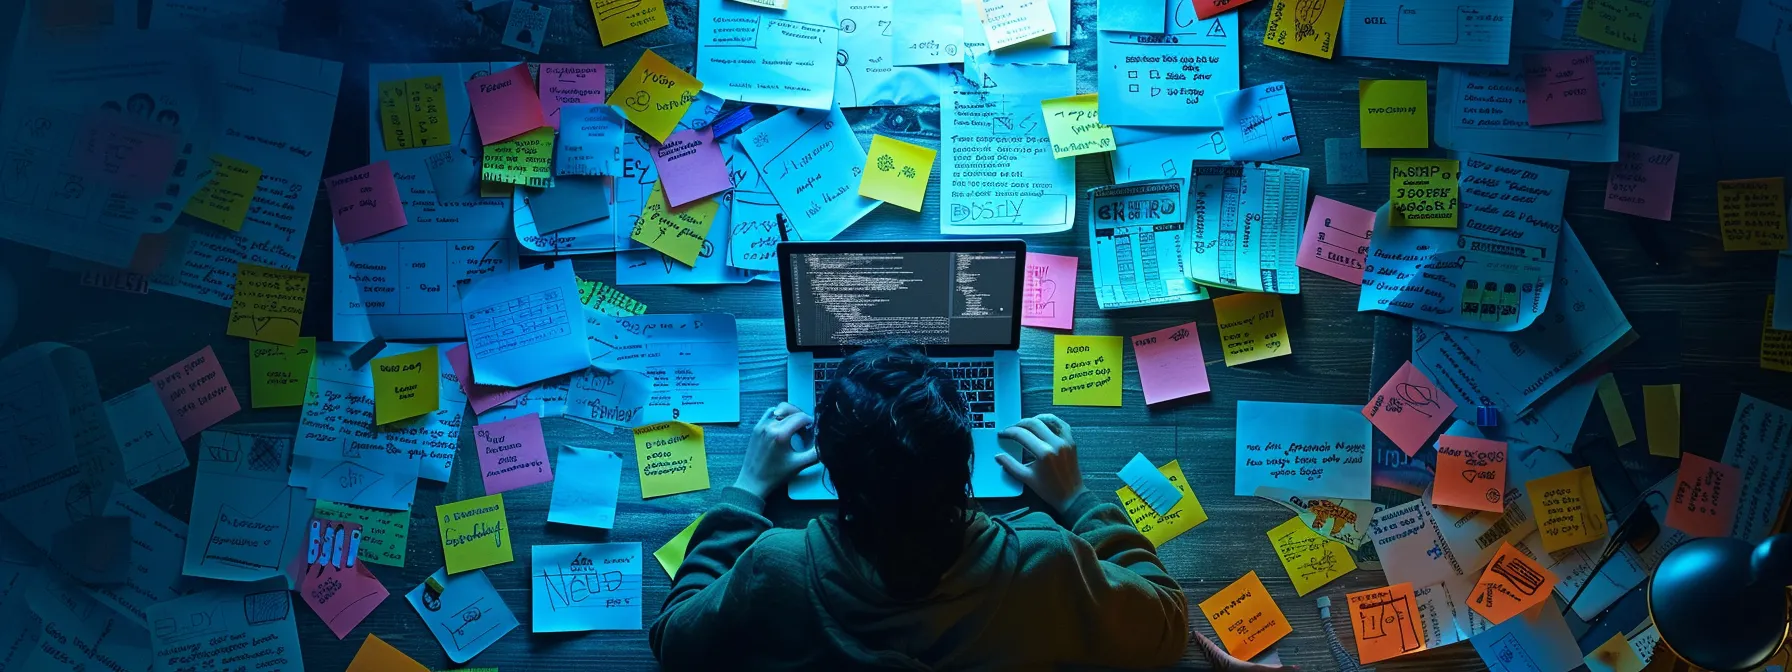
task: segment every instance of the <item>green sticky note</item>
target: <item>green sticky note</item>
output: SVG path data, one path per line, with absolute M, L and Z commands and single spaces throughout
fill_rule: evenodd
M 411 352 L 372 360 L 376 411 L 376 424 L 382 425 L 435 412 L 440 407 L 439 386 L 439 354 L 434 346 Z
M 1118 407 L 1122 404 L 1121 371 L 1125 340 L 1118 336 L 1083 336 L 1055 335 L 1054 340 L 1054 375 L 1052 401 L 1053 405 Z
M 253 408 L 269 408 L 303 406 L 316 350 L 314 337 L 301 337 L 295 346 L 256 342 L 250 344 L 251 392 Z
M 357 557 L 362 561 L 396 567 L 403 567 L 408 539 L 410 511 L 391 511 L 316 499 L 313 517 L 360 524 L 362 529 Z
M 1642 52 L 1653 13 L 1653 0 L 1585 0 L 1577 32 L 1579 37 L 1610 46 L 1636 52 Z
M 235 231 L 240 231 L 257 189 L 263 171 L 257 166 L 222 155 L 212 155 L 213 171 L 210 178 L 190 199 L 184 209 L 184 213 Z
M 703 428 L 676 420 L 637 427 L 633 431 L 636 447 L 643 499 L 706 489 L 710 488 Z
M 1362 148 L 1428 148 L 1429 144 L 1427 83 L 1423 80 L 1359 80 L 1359 119 L 1361 143 Z
M 669 577 L 674 576 L 682 563 L 695 530 L 704 516 L 699 515 L 696 519 L 659 549 L 654 552 L 654 556 Z
M 442 541 L 446 570 L 451 574 L 507 563 L 513 561 L 513 552 L 508 535 L 507 521 L 502 494 L 495 494 L 437 506 L 436 511 Z
M 1598 381 L 1597 393 L 1611 426 L 1616 444 L 1621 447 L 1635 441 L 1637 437 L 1633 425 L 1614 377 L 1608 373 Z

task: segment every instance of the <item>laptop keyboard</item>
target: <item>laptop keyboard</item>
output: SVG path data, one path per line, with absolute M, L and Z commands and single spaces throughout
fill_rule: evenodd
M 991 360 L 933 360 L 939 365 L 947 369 L 954 379 L 960 394 L 969 405 L 971 429 L 995 429 L 995 369 Z M 813 363 L 815 398 L 819 401 L 828 382 L 832 379 L 839 365 L 839 361 L 817 361 Z

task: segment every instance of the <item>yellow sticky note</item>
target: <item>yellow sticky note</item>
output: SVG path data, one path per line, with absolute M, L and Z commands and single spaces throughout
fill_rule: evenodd
M 661 547 L 652 554 L 669 577 L 674 576 L 684 560 L 692 537 L 703 517 L 699 515 L 696 519 Z
M 302 336 L 294 346 L 263 343 L 252 343 L 250 349 L 252 408 L 269 408 L 303 406 L 316 350 L 316 338 Z
M 1362 148 L 1428 148 L 1430 134 L 1426 80 L 1359 80 L 1359 117 L 1361 144 Z
M 702 87 L 701 81 L 678 68 L 649 49 L 645 51 L 636 64 L 610 95 L 607 104 L 619 106 L 628 120 L 659 142 L 664 142 L 696 98 Z M 659 0 L 648 0 L 658 4 Z
M 643 499 L 708 489 L 710 485 L 703 431 L 701 427 L 678 421 L 671 421 L 637 427 L 633 429 Z
M 1622 633 L 1615 633 L 1610 639 L 1585 656 L 1584 662 L 1590 672 L 1641 672 L 1646 665 Z
M 1054 405 L 1119 407 L 1122 403 L 1121 376 L 1125 340 L 1119 336 L 1086 336 L 1054 335 L 1054 377 L 1052 399 Z
M 1208 517 L 1189 485 L 1178 461 L 1172 461 L 1157 469 L 1160 473 L 1167 477 L 1183 496 L 1179 502 L 1164 514 L 1158 514 L 1128 487 L 1122 487 L 1117 493 L 1120 503 L 1137 529 L 1157 547 L 1205 522 Z
M 655 182 L 630 236 L 632 240 L 643 244 L 689 266 L 694 266 L 719 208 L 719 203 L 713 198 L 705 198 L 675 210 L 670 207 L 659 182 Z
M 1079 95 L 1042 100 L 1041 105 L 1054 156 L 1059 159 L 1078 155 L 1111 151 L 1117 147 L 1111 128 L 1098 120 L 1098 94 L 1091 93 Z
M 1528 481 L 1525 485 L 1542 537 L 1544 549 L 1551 553 L 1574 546 L 1598 540 L 1606 536 L 1606 527 L 1604 513 L 1590 467 L 1583 467 Z
M 428 672 L 428 669 L 373 634 L 368 634 L 361 647 L 344 672 Z
M 1769 294 L 1762 332 L 1760 358 L 1761 368 L 1775 371 L 1792 372 L 1792 331 L 1772 329 L 1772 316 L 1775 297 Z
M 1788 245 L 1787 222 L 1783 177 L 1722 181 L 1718 183 L 1718 217 L 1725 251 L 1784 250 Z
M 1681 455 L 1680 440 L 1680 388 L 1679 384 L 1643 386 L 1646 434 L 1651 455 L 1677 458 Z
M 263 171 L 257 166 L 222 155 L 215 154 L 211 156 L 213 171 L 207 183 L 194 193 L 183 210 L 185 214 L 219 225 L 234 231 L 240 231 L 256 192 Z
M 481 181 L 489 183 L 497 183 L 542 188 L 553 187 L 553 161 L 555 137 L 555 128 L 543 126 L 510 139 L 485 146 L 481 161 Z
M 668 19 L 663 0 L 590 0 L 601 44 L 605 46 L 669 25 Z
M 297 345 L 308 289 L 309 273 L 276 269 L 239 262 L 226 335 L 288 346 Z
M 1199 607 L 1219 636 L 1222 644 L 1232 656 L 1245 660 L 1253 658 L 1293 630 L 1256 573 L 1252 571 L 1200 603 Z
M 1585 0 L 1577 32 L 1579 37 L 1610 46 L 1636 52 L 1644 51 L 1646 38 L 1653 12 L 1654 0 Z
M 921 210 L 928 189 L 930 174 L 937 154 L 935 150 L 879 135 L 874 135 L 862 173 L 859 194 L 865 197 L 885 201 L 916 212 Z
M 1598 382 L 1597 392 L 1602 406 L 1610 424 L 1616 444 L 1621 447 L 1635 441 L 1636 437 L 1632 423 L 1620 392 L 1612 374 L 1606 373 Z
M 1342 544 L 1319 535 L 1297 516 L 1270 530 L 1267 534 L 1279 560 L 1287 572 L 1299 596 L 1304 596 L 1321 586 L 1356 569 L 1348 548 Z
M 1338 30 L 1345 0 L 1276 0 L 1270 10 L 1263 45 L 1330 59 L 1337 45 Z
M 435 510 L 443 545 L 444 563 L 449 574 L 483 568 L 513 561 L 513 555 L 502 494 L 494 494 L 436 506 Z
M 385 424 L 434 412 L 439 408 L 440 361 L 436 346 L 411 352 L 372 360 L 376 410 L 376 424 Z
M 378 90 L 378 103 L 385 149 L 391 151 L 406 149 L 449 145 L 452 136 L 448 118 L 443 79 L 440 75 L 382 82 Z
M 1224 358 L 1228 367 L 1291 354 L 1292 350 L 1279 295 L 1264 293 L 1243 293 L 1214 299 L 1213 304 L 1222 342 Z
M 1439 228 L 1456 228 L 1458 224 L 1459 196 L 1459 162 L 1455 160 L 1429 159 L 1393 159 L 1391 163 L 1390 196 L 1391 202 L 1390 225 Z

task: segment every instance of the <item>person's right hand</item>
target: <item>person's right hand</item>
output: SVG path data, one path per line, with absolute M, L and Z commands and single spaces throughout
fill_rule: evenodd
M 1077 447 L 1068 424 L 1051 414 L 1043 414 L 1023 420 L 1001 431 L 999 436 L 1016 442 L 1037 458 L 1031 463 L 1023 464 L 1005 453 L 997 453 L 996 460 L 1005 471 L 1031 489 L 1057 511 L 1062 512 L 1069 503 L 1086 490 L 1077 460 Z

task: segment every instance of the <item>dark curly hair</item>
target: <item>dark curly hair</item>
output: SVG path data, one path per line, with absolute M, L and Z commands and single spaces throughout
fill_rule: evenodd
M 918 597 L 931 591 L 962 551 L 967 523 L 973 446 L 967 406 L 949 372 L 933 363 L 917 346 L 896 346 L 862 349 L 846 357 L 819 399 L 816 423 L 817 448 L 839 495 L 840 524 L 852 544 L 869 560 L 891 593 Z

